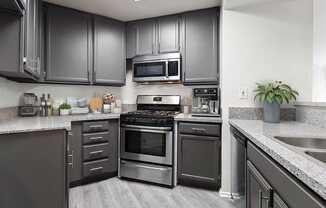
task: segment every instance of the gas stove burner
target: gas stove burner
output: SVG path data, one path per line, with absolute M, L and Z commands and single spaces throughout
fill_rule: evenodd
M 143 111 L 138 111 L 128 112 L 128 115 L 142 115 L 159 116 L 174 116 L 180 113 L 181 112 L 173 111 L 157 111 L 141 110 Z

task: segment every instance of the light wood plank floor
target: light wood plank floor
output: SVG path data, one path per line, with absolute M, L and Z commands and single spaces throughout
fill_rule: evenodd
M 168 188 L 135 182 L 120 179 L 116 177 L 99 182 L 77 187 L 70 189 L 70 193 L 69 198 L 70 208 L 231 208 L 235 207 L 231 199 L 220 198 L 219 193 L 215 191 L 206 190 L 181 186 L 180 185 L 172 189 Z

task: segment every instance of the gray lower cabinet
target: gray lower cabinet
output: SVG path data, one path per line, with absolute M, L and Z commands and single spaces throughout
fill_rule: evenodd
M 91 181 L 95 181 L 104 177 L 109 177 L 117 175 L 118 167 L 118 120 L 98 120 L 100 121 L 95 121 L 73 122 L 71 131 L 68 135 L 69 139 L 69 171 L 70 185 L 73 186 L 90 182 Z
M 206 132 L 198 132 L 194 134 L 188 134 L 189 123 L 179 123 L 178 146 L 178 181 L 180 184 L 184 184 L 204 187 L 218 189 L 220 185 L 220 143 L 221 145 L 220 137 L 219 126 L 215 124 L 216 130 L 216 136 L 209 136 L 204 133 Z M 205 128 L 205 124 L 197 124 L 191 123 L 191 128 L 196 128 L 198 129 Z
M 68 207 L 68 191 L 67 168 L 67 142 L 65 130 L 55 130 L 51 131 L 34 132 L 24 133 L 0 135 L 0 167 L 1 165 L 0 174 L 1 179 L 0 184 L 0 207 L 7 208 L 36 207 L 59 208 Z
M 259 172 L 252 164 L 249 160 L 247 163 L 247 196 L 248 194 L 247 203 L 247 207 L 254 208 L 270 208 L 272 204 L 273 200 L 272 198 L 273 196 L 273 189 Z
M 125 24 L 119 21 L 97 16 L 95 16 L 94 19 L 94 68 L 93 79 L 95 84 L 123 85 L 125 84 L 126 70 L 125 30 Z
M 143 20 L 136 22 L 136 55 L 143 55 L 154 54 L 155 52 L 155 19 L 145 19 L 147 20 Z
M 158 53 L 177 52 L 179 52 L 180 48 L 180 36 L 179 38 L 180 31 L 179 33 L 180 27 L 180 18 L 178 15 L 175 15 L 171 16 L 161 17 L 157 19 L 157 30 L 158 36 L 157 34 L 158 44 Z
M 89 83 L 91 79 L 90 74 L 92 70 L 92 29 L 91 14 L 50 4 L 46 5 L 45 47 L 45 56 L 46 60 L 45 69 L 46 73 L 45 80 L 49 82 L 59 82 Z
M 279 208 L 293 207 L 298 208 L 322 208 L 326 207 L 326 201 L 322 199 L 314 192 L 290 173 L 273 160 L 252 143 L 248 141 L 247 150 L 247 159 L 248 157 L 247 166 L 247 207 L 252 208 L 270 208 L 268 207 Z
M 213 9 L 199 10 L 200 11 L 189 12 L 182 15 L 182 45 L 183 79 L 184 84 L 218 84 L 219 71 L 218 54 L 219 43 L 218 8 Z

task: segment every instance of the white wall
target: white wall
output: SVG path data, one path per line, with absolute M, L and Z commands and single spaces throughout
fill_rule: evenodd
M 312 88 L 312 101 L 319 102 L 326 102 L 326 0 L 314 0 L 313 12 L 313 65 Z
M 312 1 L 308 0 L 286 0 L 282 1 L 271 1 L 267 4 L 261 4 L 253 5 L 232 10 L 224 10 L 222 16 L 222 52 L 221 56 L 222 64 L 221 79 L 223 118 L 222 167 L 222 191 L 226 193 L 230 191 L 230 149 L 228 117 L 228 108 L 232 106 L 241 107 L 249 107 L 262 106 L 257 102 L 253 101 L 254 95 L 252 91 L 255 87 L 256 82 L 263 83 L 272 82 L 276 80 L 281 80 L 295 88 L 300 93 L 299 100 L 306 101 L 311 99 L 312 44 Z M 248 99 L 242 100 L 238 98 L 238 89 L 241 87 L 248 87 Z
M 146 95 L 156 94 L 165 95 L 181 95 L 183 98 L 192 97 L 192 89 L 196 87 L 184 86 L 180 84 L 140 85 L 136 83 L 132 82 L 132 74 L 131 70 L 127 70 L 127 75 L 126 86 L 122 87 L 114 87 L 92 86 L 70 85 L 36 84 L 30 84 L 13 82 L 3 78 L 0 78 L 0 89 L 2 89 L 0 95 L 0 108 L 7 107 L 22 105 L 22 94 L 25 92 L 31 92 L 35 93 L 40 96 L 45 93 L 47 97 L 47 93 L 50 93 L 52 98 L 57 102 L 65 102 L 66 97 L 71 96 L 76 96 L 82 98 L 87 98 L 91 99 L 94 95 L 95 90 L 98 90 L 99 93 L 103 93 L 103 92 L 115 94 L 117 98 L 121 98 L 123 104 L 135 104 L 137 95 L 145 94 Z

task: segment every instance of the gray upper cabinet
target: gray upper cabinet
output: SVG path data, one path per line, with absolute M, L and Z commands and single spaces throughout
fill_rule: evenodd
M 126 58 L 129 59 L 133 58 L 136 54 L 136 22 L 127 22 L 126 25 Z
M 89 83 L 91 79 L 90 74 L 92 70 L 92 36 L 91 15 L 87 13 L 50 4 L 47 4 L 46 17 L 46 35 L 45 52 L 46 62 L 45 66 L 46 70 L 46 75 L 45 80 L 52 82 L 66 82 Z
M 155 52 L 155 20 L 153 19 L 148 19 L 146 20 L 138 21 L 136 24 L 136 55 L 143 55 L 154 54 Z
M 218 84 L 218 49 L 219 45 L 218 36 L 219 29 L 218 28 L 218 12 L 217 7 L 213 9 L 202 10 L 186 13 L 184 14 L 182 20 L 182 30 L 183 34 L 182 36 L 183 48 L 182 52 L 183 66 L 183 84 Z
M 0 25 L 1 29 L 0 40 L 0 74 L 11 79 L 21 81 L 34 80 L 36 81 L 40 74 L 40 27 L 39 23 L 41 18 L 41 1 L 37 0 L 26 0 L 26 9 L 23 16 L 20 16 L 14 13 L 0 12 Z
M 94 83 L 99 84 L 117 85 L 121 85 L 125 84 L 126 69 L 125 30 L 125 24 L 122 22 L 102 17 L 96 16 L 94 18 L 94 72 L 93 77 Z
M 29 0 L 25 3 L 27 3 L 27 7 L 25 21 L 25 48 L 24 53 L 25 61 L 24 59 L 25 65 L 24 69 L 33 75 L 38 78 L 40 77 L 41 64 L 41 60 L 40 39 L 41 39 L 40 34 L 41 5 L 41 1 L 35 0 Z
M 179 27 L 180 29 L 179 24 L 180 20 L 179 16 L 175 15 L 176 16 L 170 16 L 158 18 L 157 22 L 158 46 L 158 53 L 177 52 L 179 52 L 180 48 Z

